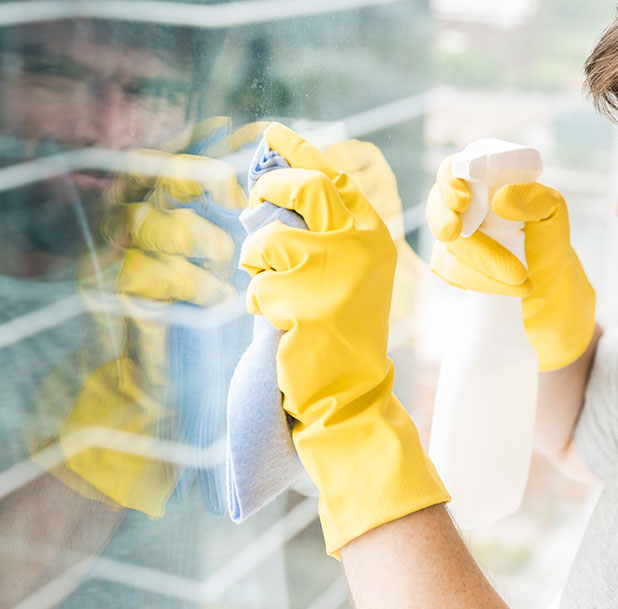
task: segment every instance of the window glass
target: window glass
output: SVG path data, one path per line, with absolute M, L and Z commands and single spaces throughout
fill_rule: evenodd
M 494 3 L 447 0 L 211 1 L 0 2 L 0 468 L 0 587 L 6 607 L 120 608 L 183 607 L 336 609 L 348 606 L 339 564 L 325 555 L 315 500 L 296 485 L 239 526 L 226 515 L 226 403 L 233 370 L 252 339 L 253 323 L 243 301 L 250 276 L 237 268 L 243 230 L 237 217 L 247 202 L 247 170 L 263 128 L 271 120 L 281 120 L 326 150 L 354 138 L 375 143 L 397 179 L 397 192 L 378 152 L 365 164 L 340 152 L 339 162 L 350 164 L 397 240 L 399 263 L 391 321 L 390 354 L 396 365 L 395 391 L 428 440 L 435 381 L 442 352 L 440 315 L 457 306 L 458 294 L 430 282 L 425 267 L 432 245 L 422 209 L 440 160 L 480 137 L 497 137 L 538 146 L 545 162 L 543 181 L 560 189 L 569 203 L 574 243 L 598 291 L 601 314 L 610 320 L 618 286 L 611 273 L 611 193 L 616 153 L 613 132 L 581 98 L 582 65 L 595 37 L 613 16 L 610 0 L 520 0 L 496 11 Z M 586 490 L 562 479 L 541 460 L 534 460 L 529 492 L 521 513 L 469 539 L 477 557 L 518 608 L 541 608 L 558 592 L 577 542 L 589 498 Z

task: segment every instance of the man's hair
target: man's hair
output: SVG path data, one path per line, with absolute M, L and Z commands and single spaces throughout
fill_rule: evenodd
M 585 63 L 584 69 L 586 74 L 585 89 L 592 99 L 595 109 L 618 123 L 618 18 L 602 33 L 598 42 Z

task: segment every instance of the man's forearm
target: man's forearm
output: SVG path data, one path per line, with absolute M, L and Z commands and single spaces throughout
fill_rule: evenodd
M 538 405 L 535 436 L 535 451 L 546 457 L 567 475 L 580 481 L 591 483 L 597 480 L 584 464 L 576 453 L 573 441 L 573 432 L 583 406 L 586 388 L 595 355 L 598 342 L 602 334 L 602 329 L 597 325 L 591 342 L 586 350 L 576 361 L 565 367 L 554 371 L 540 373 Z
M 104 503 L 84 498 L 48 474 L 44 474 L 0 501 L 0 609 L 9 608 L 58 578 L 62 577 L 65 595 L 78 585 L 83 574 L 105 546 L 124 517 L 125 512 L 112 509 Z
M 341 556 L 355 608 L 363 609 L 508 609 L 506 605 L 485 577 L 471 556 L 444 505 L 440 504 L 414 513 L 376 528 L 357 538 L 341 549 Z

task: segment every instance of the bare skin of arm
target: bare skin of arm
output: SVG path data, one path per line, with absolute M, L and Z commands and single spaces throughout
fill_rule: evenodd
M 468 551 L 445 506 L 441 504 L 414 513 L 371 530 L 343 547 L 340 552 L 352 599 L 357 609 L 509 609 L 485 577 Z
M 370 530 L 341 549 L 341 555 L 352 598 L 357 609 L 508 609 L 506 605 L 485 577 L 468 551 L 445 506 L 439 504 Z M 582 482 L 593 483 L 597 481 L 576 453 L 573 438 L 574 429 L 583 406 L 586 387 L 602 330 L 596 325 L 592 341 L 586 351 L 575 362 L 559 370 L 540 373 L 539 396 L 535 437 L 535 450 L 545 456 L 567 475 Z
M 0 500 L 0 609 L 10 608 L 52 582 L 59 582 L 55 591 L 58 603 L 78 586 L 84 574 L 105 546 L 124 517 L 124 511 L 113 509 L 103 503 L 82 497 L 50 475 L 43 473 L 37 479 Z M 47 603 L 51 600 L 46 594 Z
M 591 342 L 584 354 L 569 366 L 553 371 L 540 373 L 539 382 L 539 392 L 535 436 L 535 451 L 547 458 L 566 475 L 580 482 L 591 484 L 598 482 L 597 478 L 590 472 L 575 450 L 574 439 L 574 430 L 584 403 L 585 391 L 599 340 L 602 335 L 602 329 L 597 325 Z

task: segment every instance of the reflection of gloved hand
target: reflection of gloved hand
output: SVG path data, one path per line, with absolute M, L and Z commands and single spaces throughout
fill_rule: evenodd
M 440 166 L 436 183 L 430 192 L 427 208 L 427 219 L 431 230 L 437 239 L 429 267 L 443 279 L 458 287 L 522 298 L 522 314 L 527 337 L 538 354 L 540 370 L 556 369 L 571 363 L 583 353 L 591 340 L 594 326 L 595 297 L 594 292 L 570 243 L 569 221 L 565 201 L 558 191 L 537 183 L 507 185 L 497 190 L 492 199 L 492 211 L 506 219 L 525 222 L 525 248 L 528 270 L 506 249 L 479 231 L 468 238 L 460 237 L 462 223 L 461 214 L 469 204 L 470 194 L 465 181 L 452 177 L 451 161 L 448 157 Z
M 240 206 L 244 200 L 235 180 L 223 179 L 230 168 L 220 162 L 191 155 L 172 155 L 151 151 L 135 151 L 134 160 L 142 172 L 130 172 L 118 179 L 108 194 L 110 209 L 101 229 L 108 241 L 119 248 L 121 255 L 115 291 L 126 303 L 127 318 L 121 355 L 96 368 L 88 377 L 60 431 L 60 442 L 67 455 L 66 462 L 70 469 L 119 505 L 141 510 L 152 516 L 161 516 L 168 497 L 175 485 L 177 476 L 175 467 L 168 463 L 99 446 L 73 453 L 71 445 L 73 434 L 91 425 L 149 436 L 154 442 L 155 438 L 179 439 L 182 422 L 170 403 L 175 398 L 169 395 L 170 366 L 167 342 L 168 326 L 160 321 L 146 320 L 138 299 L 162 304 L 182 301 L 203 307 L 214 306 L 236 293 L 228 279 L 234 269 L 234 242 L 227 231 L 202 217 L 195 210 L 185 206 L 200 198 L 204 199 L 202 213 L 214 205 L 233 207 Z M 198 176 L 210 177 L 209 183 L 197 181 Z M 158 177 L 162 167 L 165 175 Z
M 123 295 L 136 296 L 161 301 L 183 300 L 201 306 L 212 306 L 234 293 L 232 287 L 225 281 L 234 270 L 234 242 L 228 231 L 203 217 L 210 203 L 203 197 L 206 190 L 211 197 L 209 202 L 224 208 L 241 208 L 244 204 L 244 196 L 237 183 L 231 181 L 222 188 L 216 182 L 216 176 L 231 170 L 225 163 L 192 155 L 170 155 L 154 151 L 136 151 L 135 156 L 143 171 L 155 173 L 157 168 L 165 170 L 165 176 L 142 175 L 134 174 L 118 181 L 108 194 L 115 200 L 102 228 L 109 241 L 124 249 L 125 253 L 118 279 L 118 292 Z M 197 179 L 201 174 L 206 180 L 202 183 Z M 236 219 L 232 213 L 230 222 Z
M 106 192 L 108 211 L 100 229 L 116 253 L 115 262 L 109 264 L 109 251 L 100 252 L 99 259 L 105 261 L 101 274 L 89 269 L 87 257 L 81 265 L 80 284 L 88 308 L 101 309 L 97 301 L 101 276 L 108 280 L 105 289 L 119 295 L 126 317 L 97 314 L 88 315 L 89 329 L 81 351 L 57 366 L 42 385 L 35 407 L 38 411 L 60 409 L 57 401 L 50 405 L 50 395 L 62 395 L 72 409 L 49 435 L 57 435 L 69 470 L 52 472 L 82 495 L 110 501 L 114 504 L 139 510 L 156 517 L 162 515 L 167 500 L 179 478 L 176 466 L 158 458 L 157 440 L 171 440 L 198 445 L 198 438 L 187 436 L 214 433 L 220 437 L 225 416 L 224 401 L 214 399 L 213 378 L 225 385 L 220 366 L 213 371 L 203 369 L 216 357 L 224 366 L 227 360 L 220 344 L 204 345 L 211 336 L 208 331 L 173 325 L 160 316 L 174 303 L 198 312 L 229 299 L 241 285 L 235 278 L 244 274 L 235 271 L 236 245 L 242 238 L 238 214 L 246 202 L 233 169 L 223 161 L 189 154 L 175 155 L 154 151 L 136 151 L 131 154 L 125 171 Z M 80 451 L 88 427 L 103 427 L 130 439 L 126 434 L 139 434 L 141 453 L 97 444 Z M 231 139 L 239 146 L 248 141 L 242 134 L 258 134 L 246 126 L 214 144 L 222 155 L 234 149 Z M 201 142 L 189 148 L 203 151 L 213 129 L 201 126 L 194 131 Z M 209 418 L 211 431 L 200 428 L 200 416 Z M 209 359 L 195 357 L 204 349 L 216 351 Z M 35 438 L 28 442 L 33 453 L 42 443 Z M 199 406 L 211 406 L 212 412 L 200 412 Z
M 392 393 L 393 367 L 386 355 L 388 319 L 396 258 L 396 250 L 385 225 L 356 185 L 346 174 L 336 171 L 326 157 L 286 127 L 274 123 L 263 134 L 269 147 L 283 156 L 293 169 L 270 172 L 259 179 L 251 192 L 250 205 L 254 207 L 265 201 L 296 211 L 307 221 L 308 232 L 274 222 L 253 233 L 244 243 L 240 262 L 253 277 L 247 296 L 249 312 L 265 316 L 274 327 L 286 331 L 279 344 L 277 356 L 277 374 L 286 412 L 295 419 L 293 437 L 300 459 L 320 491 L 320 514 L 328 552 L 333 553 L 366 530 L 449 498 L 420 444 L 414 425 Z

